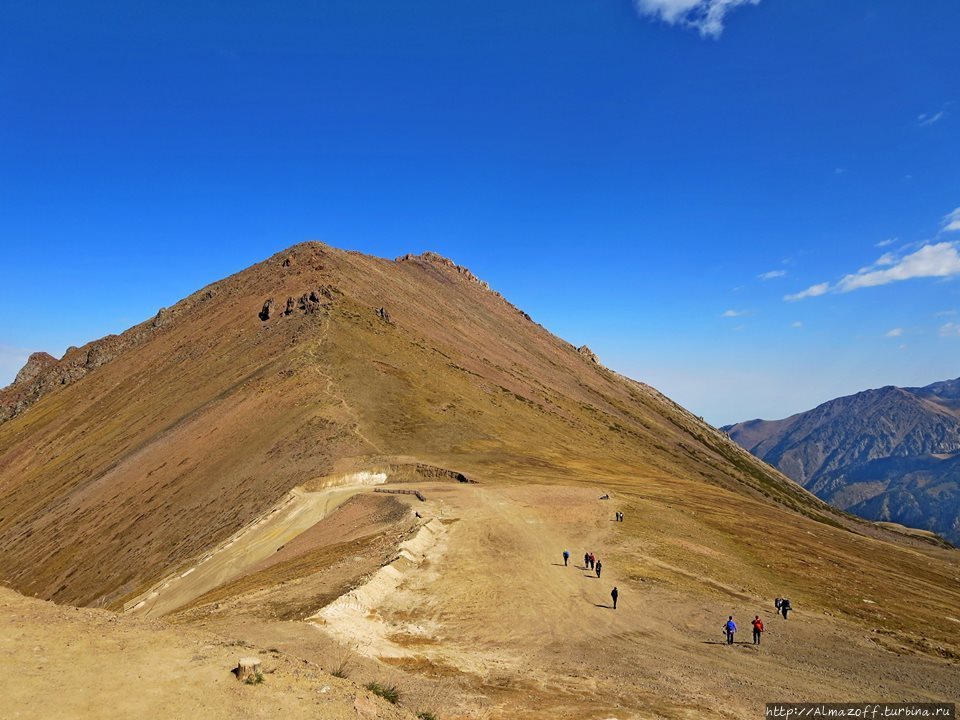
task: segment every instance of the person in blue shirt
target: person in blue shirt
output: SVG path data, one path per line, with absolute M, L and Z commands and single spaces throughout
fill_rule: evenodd
M 564 566 L 567 566 L 570 555 L 570 553 L 568 550 L 564 550 L 563 552 Z
M 723 628 L 726 634 L 727 644 L 734 644 L 734 635 L 737 629 L 737 627 L 734 621 L 732 616 L 729 616 L 727 622 L 725 623 Z

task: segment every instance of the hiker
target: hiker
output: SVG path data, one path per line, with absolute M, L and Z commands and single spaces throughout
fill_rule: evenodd
M 761 635 L 764 630 L 763 624 L 758 615 L 754 617 L 756 618 L 752 621 L 753 631 L 753 643 L 756 645 L 760 645 L 761 641 Z
M 726 635 L 727 640 L 727 644 L 734 644 L 734 635 L 737 629 L 737 628 L 732 616 L 728 616 L 728 621 L 724 624 L 723 629 Z
M 781 607 L 782 601 L 781 597 L 780 599 L 778 596 L 775 600 L 775 608 L 777 612 L 778 614 L 779 612 Z
M 601 576 L 601 572 L 602 564 L 600 561 L 597 561 L 595 566 L 597 579 Z
M 588 569 L 589 567 L 589 562 L 590 560 L 589 553 L 585 553 L 584 558 L 584 569 Z
M 595 565 L 595 561 L 596 562 L 594 553 L 591 552 L 589 555 L 589 563 L 588 565 L 589 569 L 593 569 Z
M 563 553 L 564 566 L 567 566 L 570 555 L 570 553 L 568 550 L 564 550 Z
M 611 592 L 611 596 L 613 603 L 613 609 L 616 609 L 617 605 L 618 597 L 619 595 L 618 588 L 615 586 Z
M 781 599 L 780 609 L 781 613 L 784 619 L 787 619 L 788 613 L 792 608 L 790 601 L 787 599 Z

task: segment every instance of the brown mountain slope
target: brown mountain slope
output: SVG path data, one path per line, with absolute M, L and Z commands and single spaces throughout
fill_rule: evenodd
M 757 497 L 766 495 L 800 512 L 838 522 L 830 509 L 648 387 L 614 374 L 534 323 L 465 270 L 434 254 L 389 261 L 309 243 L 297 246 L 203 290 L 127 332 L 70 352 L 55 365 L 44 364 L 31 385 L 32 404 L 22 402 L 23 388 L 14 385 L 1 400 L 20 392 L 16 414 L 0 426 L 0 535 L 5 548 L 0 565 L 0 578 L 27 594 L 80 604 L 114 604 L 230 535 L 276 503 L 288 490 L 306 481 L 396 455 L 412 456 L 488 479 L 559 482 L 636 476 L 696 478 Z

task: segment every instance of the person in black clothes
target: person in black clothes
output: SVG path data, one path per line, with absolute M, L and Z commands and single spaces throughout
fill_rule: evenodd
M 611 592 L 611 595 L 613 603 L 613 609 L 616 609 L 619 594 L 617 586 L 616 588 L 615 586 Z
M 601 574 L 602 563 L 598 560 L 596 563 L 595 567 L 596 571 L 596 575 L 598 578 L 602 575 Z
M 790 601 L 787 599 L 781 599 L 780 610 L 782 615 L 784 619 L 787 619 L 788 613 L 792 608 Z

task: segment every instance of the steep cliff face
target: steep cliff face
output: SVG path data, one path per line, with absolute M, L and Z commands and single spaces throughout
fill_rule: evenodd
M 743 447 L 836 506 L 874 520 L 891 521 L 940 533 L 960 543 L 960 489 L 956 475 L 956 463 L 960 453 L 960 380 L 950 380 L 919 388 L 886 387 L 832 400 L 812 410 L 777 421 L 752 420 L 723 428 Z

